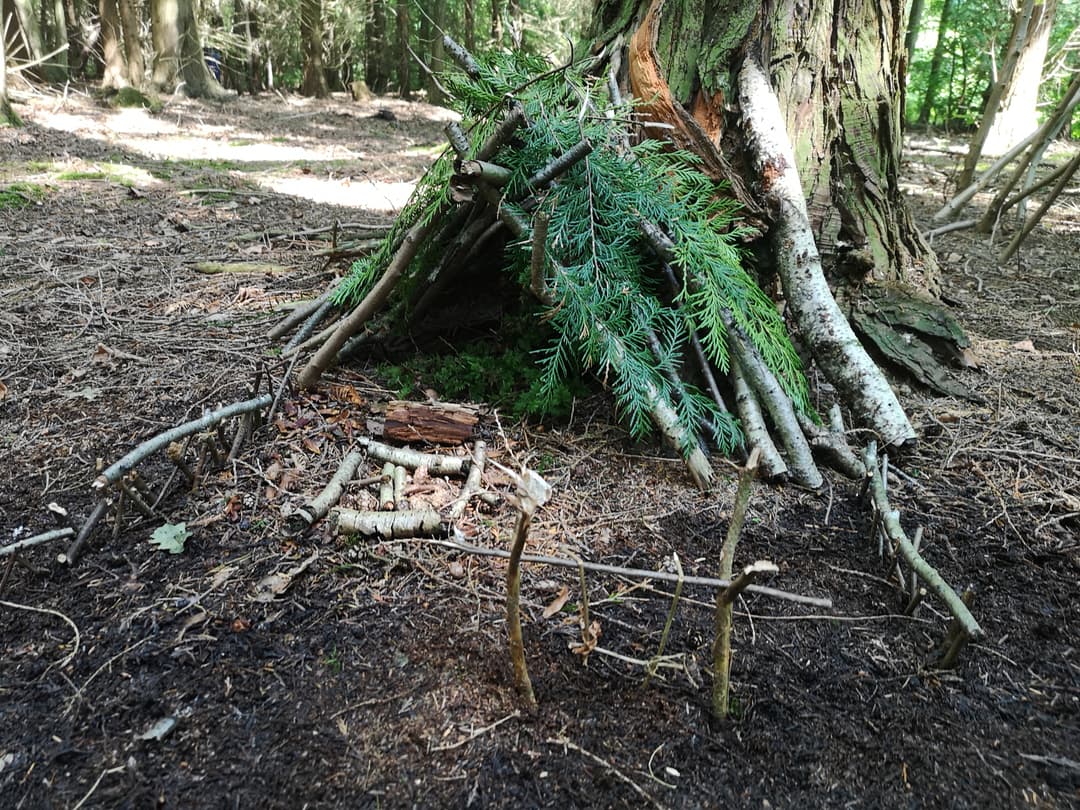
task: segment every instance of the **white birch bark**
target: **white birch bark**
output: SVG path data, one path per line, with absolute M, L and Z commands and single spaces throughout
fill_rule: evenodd
M 739 95 L 742 114 L 755 167 L 766 197 L 777 217 L 771 233 L 775 247 L 778 271 L 789 308 L 803 339 L 807 342 L 815 360 L 860 420 L 877 432 L 885 444 L 897 446 L 915 442 L 915 432 L 883 374 L 863 348 L 836 303 L 826 281 L 808 217 L 808 213 L 794 155 L 775 91 L 763 69 L 752 59 L 746 59 L 739 73 Z

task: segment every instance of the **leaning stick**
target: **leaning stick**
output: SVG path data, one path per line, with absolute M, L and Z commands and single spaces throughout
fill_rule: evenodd
M 870 480 L 870 487 L 874 506 L 886 534 L 897 547 L 901 555 L 911 568 L 946 605 L 963 630 L 972 640 L 984 637 L 984 632 L 961 598 L 941 576 L 917 551 L 902 529 L 899 519 L 899 512 L 890 507 L 884 480 L 877 462 L 877 442 L 871 441 L 864 452 L 864 465 Z
M 300 303 L 283 319 L 267 332 L 267 337 L 272 340 L 279 339 L 318 309 L 326 302 L 330 300 L 339 281 L 335 279 L 322 294 L 315 298 Z
M 107 486 L 117 483 L 124 475 L 149 456 L 181 438 L 210 428 L 231 417 L 259 410 L 272 402 L 271 394 L 265 394 L 256 398 L 230 404 L 206 414 L 200 418 L 188 422 L 166 431 L 142 443 L 108 468 L 93 482 L 92 489 L 99 491 Z
M 381 309 L 416 254 L 435 221 L 439 218 L 441 212 L 437 211 L 426 221 L 421 220 L 412 226 L 405 236 L 401 245 L 379 280 L 367 295 L 340 324 L 303 369 L 297 379 L 297 386 L 303 390 L 311 389 L 334 361 L 341 346 Z
M 45 532 L 13 543 L 6 546 L 0 547 L 0 557 L 8 556 L 24 549 L 54 540 L 75 536 L 75 529 L 66 527 Z
M 1038 209 L 1025 223 L 1022 229 L 1016 233 L 1008 245 L 998 256 L 999 263 L 1004 263 L 1014 255 L 1026 237 L 1034 228 L 1057 199 L 1080 166 L 1080 152 L 1078 152 L 1067 165 L 1060 170 L 1061 175 L 1051 192 Z
M 76 561 L 83 547 L 107 510 L 109 503 L 108 498 L 102 497 L 98 502 L 76 537 L 65 552 L 58 555 L 58 562 L 73 565 Z

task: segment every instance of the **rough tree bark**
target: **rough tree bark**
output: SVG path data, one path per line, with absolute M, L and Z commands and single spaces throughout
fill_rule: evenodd
M 229 95 L 213 77 L 206 66 L 201 39 L 195 17 L 193 0 L 151 0 L 152 41 L 155 55 L 151 81 L 158 91 L 172 93 L 181 85 L 184 92 L 190 97 L 221 99 Z
M 801 307 L 798 293 L 787 285 L 801 276 L 820 292 L 823 280 L 811 281 L 816 266 L 830 268 L 833 281 L 887 282 L 934 293 L 939 283 L 935 258 L 913 223 L 899 187 L 904 5 L 902 0 L 840 0 L 832 4 L 771 0 L 701 4 L 688 0 L 598 0 L 593 19 L 594 50 L 611 59 L 621 83 L 644 102 L 643 113 L 672 127 L 673 141 L 702 155 L 706 167 L 719 178 L 730 181 L 738 196 L 753 206 L 765 199 L 765 210 L 758 209 L 764 226 L 772 229 L 771 247 L 792 312 L 825 311 L 817 304 Z M 739 77 L 748 63 L 768 66 L 764 92 L 774 90 L 798 175 L 792 188 L 778 189 L 787 157 L 765 158 L 760 155 L 760 134 L 754 136 L 750 98 L 739 99 Z M 828 372 L 825 354 L 862 351 L 844 323 L 824 328 L 803 325 L 799 334 L 813 344 L 815 332 L 824 331 L 826 343 L 810 346 L 826 374 L 848 400 L 857 400 L 865 391 L 845 390 L 846 383 Z M 889 405 L 898 418 L 885 441 L 900 444 L 914 437 L 897 404 Z M 806 221 L 825 263 L 802 251 L 802 241 L 792 235 Z M 799 180 L 806 199 L 805 214 L 791 206 L 788 191 L 798 194 Z M 856 412 L 865 422 L 876 423 L 875 414 L 855 405 Z M 784 272 L 786 255 L 791 255 L 793 270 Z
M 321 0 L 303 0 L 300 7 L 301 19 L 301 37 L 304 55 L 303 77 L 301 91 L 303 95 L 322 99 L 329 96 L 323 61 L 323 29 Z

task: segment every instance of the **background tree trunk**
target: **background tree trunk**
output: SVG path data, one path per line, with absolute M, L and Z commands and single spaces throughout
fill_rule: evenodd
M 8 96 L 6 62 L 7 56 L 6 41 L 6 37 L 0 35 L 0 125 L 17 125 L 20 121 L 11 106 L 10 101 Z
M 1011 79 L 1003 91 L 999 107 L 987 134 L 982 153 L 988 155 L 1000 155 L 1006 152 L 1030 132 L 1036 119 L 1039 90 L 1052 27 L 1057 8 L 1057 0 L 1046 0 L 1035 5 L 1025 40 L 1020 47 Z
M 396 10 L 397 18 L 398 92 L 401 99 L 411 100 L 411 70 L 413 62 L 409 47 L 410 43 L 411 23 L 409 11 L 409 4 L 411 0 L 398 0 Z
M 172 92 L 182 84 L 184 92 L 191 97 L 212 98 L 222 98 L 228 95 L 210 73 L 205 60 L 202 42 L 194 12 L 193 0 L 151 0 L 152 38 L 155 54 L 152 81 L 155 88 L 162 92 Z
M 180 43 L 178 0 L 151 0 L 151 24 L 154 59 L 151 81 L 156 89 L 163 92 L 171 92 L 175 88 L 179 73 Z
M 1035 20 L 1036 10 L 1042 10 L 1044 0 L 1026 0 L 1016 11 L 1009 40 L 1005 48 L 998 75 L 991 88 L 980 123 L 969 144 L 964 166 L 957 180 L 957 189 L 967 188 L 973 180 L 978 161 L 982 154 L 987 137 L 995 121 L 1002 100 L 1007 90 L 1012 85 L 1021 52 L 1026 48 L 1030 29 Z
M 117 0 L 127 66 L 127 80 L 134 88 L 141 89 L 145 81 L 145 70 L 140 29 L 140 17 L 138 9 L 133 0 Z
M 99 9 L 101 24 L 101 38 L 104 66 L 101 84 L 101 88 L 115 90 L 128 86 L 127 67 L 124 56 L 121 24 L 116 0 L 99 0 Z
M 323 63 L 323 35 L 324 37 L 321 0 L 302 0 L 300 8 L 301 16 L 301 36 L 304 55 L 303 77 L 301 91 L 302 95 L 318 98 L 327 98 L 329 94 Z
M 955 0 L 944 0 L 938 26 L 937 37 L 929 69 L 926 92 L 917 120 L 920 125 L 925 126 L 929 124 L 933 106 L 940 88 L 942 71 L 953 9 Z
M 370 90 L 376 94 L 384 94 L 388 88 L 390 71 L 388 66 L 389 51 L 387 9 L 387 0 L 372 0 L 371 18 L 366 30 L 365 59 L 365 80 Z

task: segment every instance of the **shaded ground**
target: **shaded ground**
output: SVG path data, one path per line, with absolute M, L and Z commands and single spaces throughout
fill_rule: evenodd
M 972 587 L 988 640 L 967 650 L 958 670 L 937 672 L 925 666 L 947 623 L 932 603 L 911 618 L 877 553 L 855 485 L 834 477 L 821 494 L 760 488 L 753 500 L 740 560 L 771 559 L 782 569 L 773 586 L 835 600 L 829 615 L 754 595 L 738 607 L 734 667 L 737 719 L 723 727 L 707 719 L 712 593 L 687 587 L 665 652 L 679 656 L 646 688 L 640 662 L 655 654 L 670 602 L 670 586 L 589 576 L 590 606 L 604 633 L 587 666 L 568 648 L 577 638 L 577 572 L 530 567 L 524 587 L 528 657 L 542 708 L 533 718 L 516 714 L 502 621 L 504 563 L 412 542 L 349 546 L 320 529 L 294 538 L 285 529 L 287 513 L 320 489 L 388 393 L 369 368 L 338 371 L 315 397 L 287 397 L 237 460 L 193 494 L 169 494 L 158 509 L 193 532 L 182 555 L 163 554 L 147 542 L 159 520 L 107 521 L 74 569 L 54 562 L 63 544 L 36 548 L 0 570 L 0 807 L 799 807 L 1064 807 L 1080 805 L 1080 564 L 1080 216 L 1074 194 L 1007 268 L 997 268 L 985 243 L 961 232 L 938 239 L 951 297 L 983 367 L 966 378 L 982 403 L 904 396 L 925 440 L 890 484 L 907 526 L 924 525 L 923 551 L 951 583 Z M 327 261 L 327 224 L 380 224 L 441 143 L 439 110 L 391 103 L 398 121 L 373 118 L 374 106 L 241 101 L 222 109 L 178 101 L 160 115 L 111 112 L 75 97 L 38 97 L 20 109 L 28 128 L 0 131 L 0 183 L 29 205 L 0 208 L 0 544 L 53 527 L 50 501 L 85 520 L 97 459 L 109 463 L 142 440 L 214 406 L 278 386 L 285 369 L 264 336 L 281 305 L 319 291 L 346 263 Z M 525 460 L 555 484 L 555 497 L 533 526 L 533 550 L 640 568 L 661 567 L 676 552 L 688 574 L 711 575 L 729 515 L 733 483 L 702 497 L 662 451 L 629 443 L 598 398 L 580 403 L 571 424 L 540 430 L 481 422 L 493 456 L 509 466 Z M 908 168 L 920 221 L 928 221 L 956 157 L 922 150 Z M 463 527 L 479 545 L 506 546 L 514 514 L 503 504 L 467 514 Z M 236 259 L 283 264 L 285 274 L 202 275 L 195 261 Z M 259 601 L 259 581 L 297 566 L 318 551 L 317 559 L 271 602 Z M 155 458 L 141 468 L 153 487 L 162 487 L 172 468 Z M 541 613 L 565 585 L 571 600 L 549 619 Z M 356 488 L 346 498 L 359 505 L 374 496 Z

